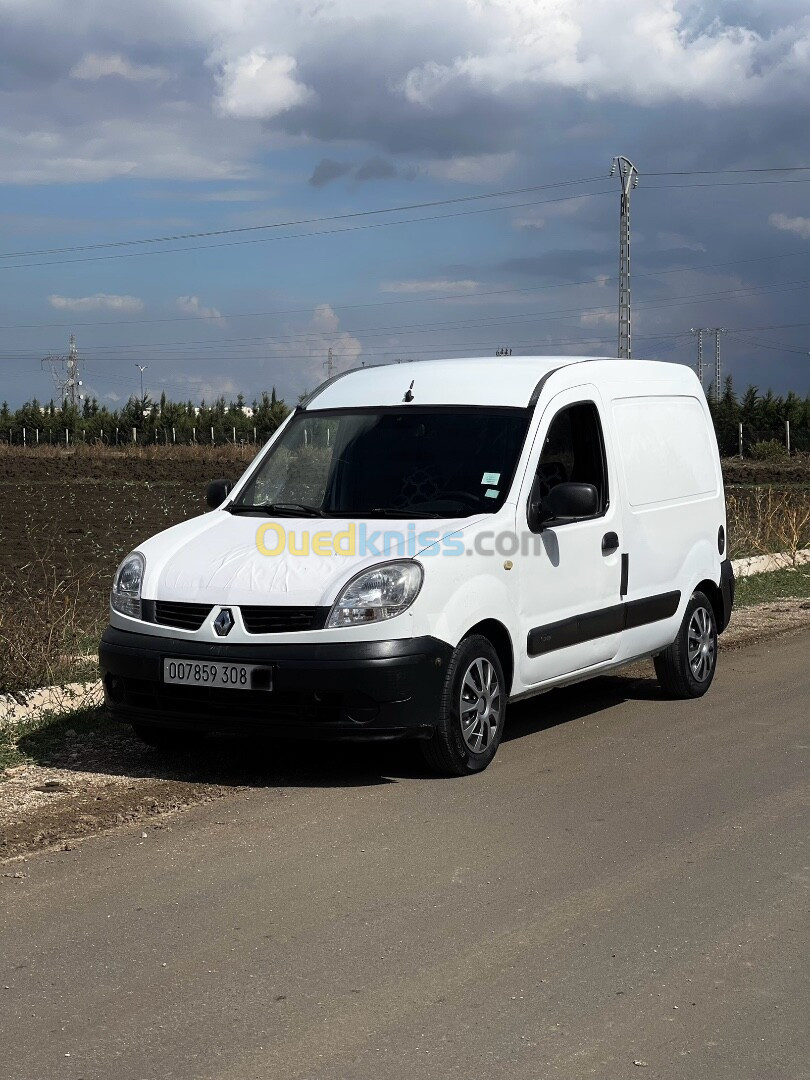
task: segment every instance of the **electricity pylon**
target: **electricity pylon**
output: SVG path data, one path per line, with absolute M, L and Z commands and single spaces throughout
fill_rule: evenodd
M 634 164 L 626 157 L 619 155 L 613 159 L 610 176 L 614 176 L 618 172 L 621 188 L 620 214 L 619 273 L 619 303 L 618 354 L 619 358 L 632 358 L 631 325 L 630 258 L 630 192 L 638 186 L 639 174 Z
M 727 328 L 717 327 L 703 327 L 699 328 L 691 328 L 691 332 L 698 334 L 698 349 L 697 374 L 702 386 L 704 381 L 703 334 L 713 333 L 715 337 L 715 372 L 713 388 L 715 401 L 719 401 L 722 391 L 721 385 L 722 381 L 722 373 L 720 339 L 720 335 L 727 332 Z
M 59 400 L 62 404 L 66 403 L 75 408 L 82 398 L 81 388 L 83 384 L 79 376 L 81 362 L 79 356 L 75 336 L 72 332 L 69 339 L 69 350 L 67 355 L 58 356 L 50 354 L 42 359 L 41 363 L 48 366 L 54 380 Z

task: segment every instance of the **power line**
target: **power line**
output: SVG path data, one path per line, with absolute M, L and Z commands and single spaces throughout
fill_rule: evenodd
M 442 220 L 479 214 L 593 197 L 609 193 L 608 189 L 547 200 L 536 200 L 455 213 L 433 215 L 333 229 L 324 229 L 300 233 L 213 244 L 204 244 L 107 255 L 97 255 L 71 259 L 59 259 L 34 262 L 5 263 L 0 269 L 18 269 L 89 262 L 206 250 L 281 240 L 297 239 L 338 234 L 408 224 Z M 0 258 L 24 258 L 44 254 L 172 242 L 174 237 L 159 237 L 106 242 L 97 244 L 55 249 L 41 249 L 37 252 L 21 253 L 0 253 Z M 720 181 L 694 184 L 652 185 L 647 190 L 684 190 L 698 188 L 739 186 L 754 186 L 768 184 L 810 183 L 810 178 L 740 181 Z M 177 239 L 223 235 L 296 226 L 296 222 L 284 223 L 272 223 L 190 234 L 177 234 Z M 398 212 L 398 208 L 387 208 L 314 219 L 301 219 L 301 223 L 316 223 L 348 218 Z M 435 203 L 411 204 L 414 208 L 422 206 L 443 205 L 453 202 L 498 197 L 498 192 L 476 196 L 467 196 L 452 200 L 442 200 Z M 547 188 L 594 182 L 602 178 L 585 178 L 542 186 Z M 539 190 L 541 187 L 515 190 Z
M 313 224 L 456 204 L 493 198 L 507 197 L 531 192 L 604 181 L 604 175 L 565 180 L 551 183 L 407 204 L 310 218 L 293 219 L 289 221 L 176 234 L 136 239 L 129 239 L 24 251 L 0 252 L 0 259 L 30 257 L 43 255 L 85 251 L 114 247 L 173 242 L 189 239 L 194 239 Z M 778 168 L 760 168 L 709 170 L 655 171 L 645 172 L 646 176 L 705 176 L 739 174 L 796 172 L 810 171 L 810 166 L 791 166 Z M 790 181 L 775 180 L 771 181 L 751 181 L 751 183 L 781 183 Z
M 28 251 L 0 252 L 0 258 L 12 258 L 65 253 L 131 245 L 173 242 L 189 239 L 195 239 L 298 226 L 415 210 L 509 196 L 531 192 L 603 181 L 605 176 L 597 176 L 472 195 L 400 205 L 391 207 L 349 212 L 338 214 L 248 226 L 235 227 L 138 239 L 129 239 Z
M 68 265 L 96 261 L 106 261 L 213 249 L 237 246 L 243 246 L 278 241 L 332 235 L 383 228 L 393 226 L 472 216 L 499 211 L 585 199 L 609 193 L 608 189 L 580 195 L 507 204 L 479 209 L 375 223 L 277 236 L 260 237 L 246 240 L 172 248 L 162 248 L 154 250 L 82 257 L 77 259 L 60 259 L 26 263 L 7 263 L 0 266 L 0 270 L 21 269 L 57 265 Z
M 810 171 L 810 166 L 800 166 L 738 168 L 714 170 L 669 170 L 656 172 L 645 170 L 645 176 L 676 176 L 744 174 L 757 173 L 770 173 L 801 172 Z

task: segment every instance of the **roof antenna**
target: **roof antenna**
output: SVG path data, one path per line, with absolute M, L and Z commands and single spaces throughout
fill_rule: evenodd
M 406 392 L 403 399 L 406 402 L 410 402 L 414 400 L 414 396 L 413 391 L 414 382 L 412 379 L 410 386 Z

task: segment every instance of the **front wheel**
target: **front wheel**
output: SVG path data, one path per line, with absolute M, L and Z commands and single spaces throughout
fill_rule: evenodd
M 449 663 L 442 696 L 440 718 L 432 739 L 421 744 L 424 756 L 430 767 L 444 775 L 462 776 L 482 771 L 494 758 L 502 735 L 507 699 L 507 692 L 501 663 L 495 650 L 488 639 L 478 634 L 463 640 L 455 650 Z
M 695 591 L 687 605 L 683 620 L 675 641 L 665 650 L 654 658 L 655 670 L 661 687 L 672 696 L 679 698 L 698 698 L 707 692 L 714 678 L 717 658 L 717 630 L 715 613 L 710 602 L 703 592 Z

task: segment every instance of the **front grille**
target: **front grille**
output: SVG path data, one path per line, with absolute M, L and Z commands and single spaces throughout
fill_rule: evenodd
M 191 631 L 195 631 L 200 628 L 212 609 L 212 605 L 191 603 L 162 601 L 155 601 L 154 622 L 163 625 Z
M 246 630 L 250 634 L 278 634 L 323 629 L 330 609 L 323 607 L 276 606 L 248 606 L 239 607 Z M 171 601 L 143 601 L 143 620 L 166 626 L 191 631 L 198 631 L 211 612 L 214 605 Z
M 282 606 L 242 606 L 240 610 L 246 630 L 251 634 L 262 634 L 285 633 L 321 629 L 325 626 L 329 608 Z

